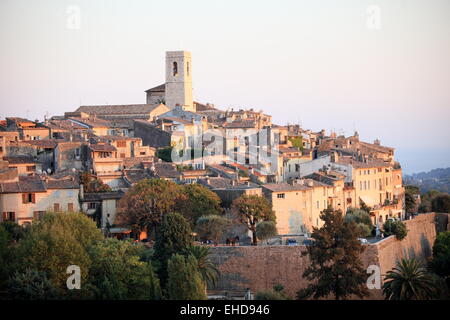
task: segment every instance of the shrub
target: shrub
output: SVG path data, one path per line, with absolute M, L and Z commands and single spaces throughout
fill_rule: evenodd
M 386 221 L 383 226 L 383 231 L 385 236 L 395 235 L 397 239 L 401 240 L 405 238 L 408 232 L 408 231 L 405 224 L 401 221 L 397 220 L 393 221 L 391 220 Z

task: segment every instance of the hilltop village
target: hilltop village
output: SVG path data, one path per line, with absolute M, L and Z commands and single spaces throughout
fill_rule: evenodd
M 31 224 L 48 212 L 82 212 L 94 219 L 102 230 L 120 238 L 132 237 L 129 227 L 116 221 L 118 202 L 133 185 L 146 178 L 169 180 L 179 184 L 200 184 L 217 194 L 225 211 L 230 210 L 231 202 L 242 195 L 259 195 L 269 200 L 276 217 L 276 227 L 279 235 L 293 235 L 310 233 L 313 227 L 321 227 L 320 212 L 329 207 L 346 212 L 348 208 L 371 207 L 370 215 L 374 226 L 380 226 L 390 218 L 405 219 L 404 194 L 401 165 L 395 160 L 394 148 L 383 146 L 379 140 L 368 142 L 361 141 L 357 132 L 347 137 L 331 132 L 313 132 L 296 124 L 280 125 L 272 122 L 272 116 L 253 109 L 227 109 L 194 100 L 192 90 L 192 70 L 191 53 L 184 51 L 166 52 L 166 81 L 145 91 L 145 104 L 121 105 L 81 105 L 60 115 L 45 118 L 43 122 L 15 117 L 0 120 L 0 203 L 1 221 L 13 221 L 21 225 Z M 104 188 L 91 188 L 93 180 L 96 185 Z

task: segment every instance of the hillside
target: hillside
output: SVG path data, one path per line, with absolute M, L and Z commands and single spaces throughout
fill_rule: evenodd
M 404 185 L 417 185 L 420 189 L 421 193 L 424 193 L 432 189 L 434 189 L 443 192 L 450 193 L 450 167 L 448 168 L 442 168 L 434 169 L 428 172 L 422 172 L 404 176 Z

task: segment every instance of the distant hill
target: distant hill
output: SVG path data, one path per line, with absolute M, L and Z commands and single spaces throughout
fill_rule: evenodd
M 450 167 L 444 169 L 442 168 L 434 169 L 428 172 L 423 172 L 417 173 L 410 175 L 406 175 L 403 177 L 405 185 L 417 185 L 420 189 L 421 193 L 424 193 L 432 189 L 434 189 L 443 192 L 450 193 Z

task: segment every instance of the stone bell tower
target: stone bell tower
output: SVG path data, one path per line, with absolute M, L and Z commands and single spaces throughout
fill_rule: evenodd
M 184 108 L 184 110 L 194 112 L 196 111 L 193 104 L 192 87 L 192 74 L 191 53 L 186 51 L 168 51 L 166 54 L 166 72 L 165 95 L 165 104 L 171 109 L 178 105 Z

